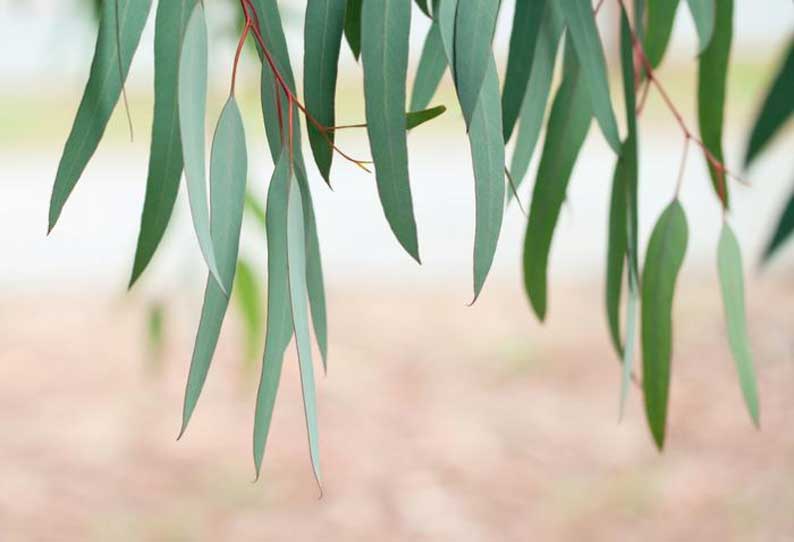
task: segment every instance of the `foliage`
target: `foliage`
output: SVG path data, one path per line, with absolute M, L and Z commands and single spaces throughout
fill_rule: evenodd
M 286 349 L 294 336 L 300 369 L 311 462 L 319 485 L 321 478 L 311 330 L 326 368 L 328 345 L 326 309 L 319 239 L 301 141 L 301 116 L 306 123 L 313 162 L 329 187 L 332 183 L 334 157 L 374 173 L 385 217 L 398 241 L 415 261 L 420 261 L 419 234 L 413 211 L 407 144 L 409 131 L 445 112 L 445 106 L 429 107 L 446 68 L 450 69 L 471 146 L 476 203 L 473 266 L 474 300 L 482 293 L 497 247 L 505 208 L 526 176 L 549 104 L 550 108 L 529 210 L 523 258 L 525 288 L 534 311 L 542 321 L 548 314 L 548 261 L 558 219 L 577 158 L 594 120 L 616 157 L 608 224 L 606 311 L 610 335 L 623 366 L 620 402 L 622 412 L 632 380 L 643 394 L 649 427 L 660 450 L 664 444 L 672 367 L 674 294 L 688 239 L 686 216 L 678 197 L 682 176 L 651 235 L 644 261 L 640 260 L 638 235 L 639 145 L 638 122 L 648 91 L 658 91 L 681 129 L 685 156 L 693 144 L 703 153 L 725 220 L 717 258 L 729 339 L 751 418 L 758 424 L 758 400 L 745 319 L 741 253 L 729 224 L 728 180 L 733 177 L 723 163 L 722 132 L 733 23 L 732 0 L 687 0 L 698 34 L 698 136 L 677 110 L 654 71 L 663 61 L 679 0 L 614 0 L 620 11 L 620 50 L 626 123 L 621 131 L 612 103 L 604 51 L 596 20 L 603 0 L 594 9 L 589 0 L 516 0 L 502 91 L 492 44 L 500 4 L 499 0 L 307 0 L 305 21 L 304 102 L 298 96 L 277 0 L 239 0 L 243 27 L 232 71 L 229 99 L 218 122 L 209 159 L 209 199 L 207 193 L 205 137 L 208 39 L 202 0 L 160 0 L 157 4 L 155 42 L 155 108 L 145 202 L 130 286 L 141 276 L 156 251 L 171 216 L 179 182 L 184 170 L 197 243 L 208 269 L 205 297 L 186 389 L 182 433 L 186 430 L 208 372 L 236 278 L 250 348 L 257 348 L 260 325 L 266 319 L 262 372 L 255 412 L 253 453 L 257 474 L 261 468 Z M 124 83 L 151 7 L 151 0 L 103 0 L 99 5 L 99 35 L 89 81 L 57 172 L 50 212 L 50 229 L 54 227 L 82 172 L 100 142 L 110 114 L 124 94 Z M 245 189 L 247 173 L 245 135 L 235 96 L 237 65 L 249 37 L 262 63 L 261 98 L 265 130 L 274 164 L 265 211 Z M 794 45 L 768 95 L 752 137 L 745 162 L 750 163 L 793 111 Z M 337 67 L 343 36 L 362 68 L 367 122 L 337 126 L 335 107 Z M 239 235 L 245 205 L 266 231 L 268 252 L 266 317 L 250 299 L 261 294 L 252 266 L 238 258 Z M 412 8 L 433 19 L 422 49 L 408 110 L 407 78 Z M 341 128 L 367 129 L 373 161 L 352 158 L 336 145 L 334 133 Z M 771 253 L 794 228 L 793 198 L 767 254 Z M 552 91 L 557 52 L 563 43 L 562 82 Z M 633 370 L 638 326 L 642 365 L 641 381 Z M 508 170 L 505 145 L 515 135 L 515 150 Z

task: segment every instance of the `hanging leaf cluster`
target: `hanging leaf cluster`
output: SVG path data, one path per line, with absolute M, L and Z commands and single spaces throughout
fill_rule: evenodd
M 699 37 L 697 133 L 680 114 L 656 76 L 670 37 L 679 0 L 605 0 L 618 6 L 625 124 L 618 123 L 597 19 L 603 1 L 593 6 L 589 0 L 516 0 L 505 71 L 500 75 L 492 46 L 501 4 L 496 0 L 308 0 L 305 7 L 303 97 L 299 96 L 277 0 L 239 0 L 244 25 L 232 67 L 230 94 L 217 122 L 210 148 L 206 147 L 209 41 L 204 3 L 200 0 L 158 0 L 155 25 L 155 101 L 145 198 L 130 287 L 142 276 L 156 251 L 171 217 L 180 183 L 184 177 L 197 246 L 208 269 L 204 300 L 185 392 L 182 433 L 186 432 L 208 374 L 232 291 L 258 296 L 256 272 L 237 256 L 244 209 L 249 204 L 266 232 L 268 257 L 264 354 L 255 411 L 253 453 L 257 474 L 261 468 L 286 350 L 295 339 L 311 460 L 318 485 L 321 477 L 312 335 L 325 371 L 328 357 L 327 312 L 318 232 L 301 132 L 305 124 L 314 165 L 328 186 L 350 166 L 373 172 L 385 218 L 397 241 L 414 260 L 421 261 L 419 235 L 412 198 L 407 141 L 411 130 L 445 112 L 445 105 L 430 106 L 443 75 L 449 70 L 470 144 L 475 201 L 472 271 L 474 300 L 482 293 L 495 255 L 506 208 L 527 176 L 536 147 L 541 155 L 532 186 L 523 254 L 524 285 L 531 305 L 540 321 L 550 313 L 548 264 L 556 227 L 581 148 L 594 122 L 615 156 L 607 230 L 606 315 L 612 342 L 623 365 L 620 404 L 621 414 L 633 381 L 641 391 L 650 430 L 659 448 L 664 445 L 672 368 L 674 292 L 687 247 L 687 221 L 679 197 L 681 174 L 671 201 L 657 221 L 643 258 L 638 237 L 639 145 L 638 121 L 648 92 L 659 92 L 681 129 L 685 156 L 692 145 L 703 154 L 717 199 L 728 214 L 730 200 L 722 144 L 726 83 L 732 36 L 733 0 L 687 0 Z M 103 0 L 99 7 L 99 31 L 88 83 L 58 168 L 50 206 L 49 226 L 52 230 L 99 143 L 114 107 L 124 98 L 125 82 L 152 5 L 152 0 Z M 273 165 L 264 209 L 257 208 L 245 183 L 248 176 L 246 135 L 235 92 L 239 60 L 250 38 L 261 64 L 261 102 L 266 136 Z M 728 338 L 750 414 L 758 424 L 758 400 L 744 312 L 741 253 L 735 236 L 726 220 L 718 247 L 718 270 L 724 298 Z M 335 108 L 339 56 L 344 40 L 359 63 L 364 79 L 365 120 L 339 125 Z M 792 57 L 791 52 L 750 138 L 749 163 L 792 110 Z M 344 128 L 363 128 L 369 139 L 372 160 L 353 158 L 337 145 L 335 131 Z M 412 9 L 431 19 L 415 75 L 408 76 Z M 253 338 L 264 318 L 256 305 L 242 305 Z M 783 228 L 783 237 L 794 227 L 790 208 Z M 557 57 L 561 57 L 561 78 L 555 89 Z M 509 163 L 505 144 L 515 140 Z M 406 81 L 414 79 L 410 97 Z

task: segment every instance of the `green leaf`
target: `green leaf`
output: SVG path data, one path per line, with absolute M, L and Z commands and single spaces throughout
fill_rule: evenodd
M 410 110 L 415 111 L 426 109 L 436 92 L 447 65 L 439 24 L 434 21 L 425 39 L 411 95 Z
M 437 106 L 419 111 L 410 112 L 406 114 L 406 126 L 408 130 L 413 129 L 434 119 L 446 112 L 446 107 L 442 105 Z
M 521 185 L 525 177 L 540 134 L 547 106 L 558 48 L 563 29 L 563 22 L 554 2 L 547 2 L 532 65 L 532 69 L 523 102 L 518 123 L 518 133 L 510 168 L 511 175 L 517 187 Z
M 525 0 L 516 3 L 510 40 L 508 58 L 502 99 L 503 121 L 503 133 L 504 141 L 509 141 L 520 112 L 523 101 L 525 97 L 530 76 L 533 66 L 534 53 L 546 10 L 547 0 Z
M 306 8 L 304 39 L 304 90 L 305 106 L 314 118 L 321 124 L 329 127 L 335 125 L 335 99 L 337 79 L 337 69 L 344 25 L 346 4 L 345 0 L 308 0 Z M 326 182 L 330 184 L 330 172 L 333 154 L 333 150 L 328 140 L 334 141 L 334 131 L 322 134 L 311 122 L 307 122 L 307 129 L 315 163 Z
M 545 319 L 547 304 L 547 282 L 548 260 L 551 242 L 573 168 L 590 126 L 592 114 L 585 78 L 573 49 L 570 34 L 566 40 L 565 65 L 563 80 L 553 103 L 548 123 L 546 138 L 534 187 L 524 245 L 523 266 L 525 287 L 536 315 L 541 321 Z
M 771 257 L 783 244 L 791 235 L 794 230 L 794 194 L 793 192 L 778 221 L 775 231 L 764 252 L 762 260 L 764 262 L 768 261 Z
M 183 168 L 182 149 L 179 127 L 177 81 L 180 51 L 182 40 L 195 0 L 158 2 L 155 33 L 155 96 L 150 155 L 145 197 L 138 240 L 130 283 L 131 288 L 149 264 L 165 232 L 174 208 Z
M 363 0 L 347 0 L 344 30 L 345 36 L 349 46 L 356 60 L 359 59 L 361 47 L 361 20 L 362 4 Z
M 610 97 L 605 57 L 595 21 L 592 6 L 589 0 L 560 0 L 559 4 L 563 11 L 571 39 L 582 68 L 582 74 L 592 105 L 592 111 L 608 143 L 616 153 L 620 153 L 620 138 Z
M 287 212 L 287 233 L 288 277 L 293 324 L 298 354 L 311 463 L 317 483 L 322 488 L 319 455 L 319 442 L 317 422 L 315 382 L 311 352 L 307 302 L 306 263 L 306 253 L 303 212 L 299 186 L 293 175 L 290 182 Z
M 231 292 L 237 261 L 246 187 L 247 169 L 247 157 L 242 119 L 235 98 L 230 96 L 220 116 L 213 141 L 210 170 L 211 198 L 211 233 L 218 258 L 221 281 L 219 284 L 211 274 L 207 280 L 204 301 L 186 388 L 181 436 L 186 429 L 202 390 L 214 354 L 229 300 L 224 291 Z
M 307 277 L 312 316 L 316 338 L 325 366 L 327 359 L 327 323 L 321 259 L 317 229 L 301 146 L 300 113 L 296 107 L 293 111 L 293 153 L 295 173 L 301 186 L 301 192 L 304 199 L 304 213 L 308 252 Z M 254 0 L 257 7 L 257 13 L 263 27 L 265 43 L 286 83 L 294 92 L 295 83 L 284 32 L 276 0 Z M 263 115 L 266 134 L 274 163 L 278 162 L 282 149 L 282 143 L 278 120 L 279 116 L 273 92 L 275 81 L 271 71 L 266 65 L 262 71 L 261 92 Z M 282 119 L 288 118 L 287 98 L 282 91 L 281 95 Z
M 625 411 L 625 406 L 628 395 L 629 387 L 633 372 L 637 322 L 636 321 L 639 297 L 637 280 L 634 274 L 629 273 L 629 289 L 627 306 L 626 331 L 626 336 L 622 362 L 623 364 L 621 382 L 621 388 L 619 408 L 619 417 L 621 420 Z
M 699 53 L 707 48 L 713 36 L 715 20 L 715 0 L 688 0 L 689 9 L 692 15 L 696 28 L 699 40 Z
M 723 226 L 718 248 L 718 266 L 729 342 L 739 377 L 741 387 L 747 407 L 752 419 L 756 426 L 760 424 L 757 386 L 747 331 L 744 297 L 743 267 L 740 246 L 731 228 L 726 222 Z
M 390 226 L 401 245 L 415 260 L 420 261 L 415 220 L 409 180 L 405 114 L 406 96 L 405 84 L 407 72 L 410 23 L 410 3 L 405 0 L 368 0 L 364 3 L 362 19 L 368 22 L 362 29 L 362 51 L 367 127 L 376 173 L 377 185 L 381 203 Z
M 469 135 L 475 179 L 476 220 L 473 267 L 474 287 L 474 300 L 479 296 L 494 259 L 503 219 L 505 196 L 504 167 L 505 161 L 505 151 L 501 120 L 501 105 L 498 73 L 493 55 L 489 59 L 488 68 L 478 103 L 473 115 Z
M 429 6 L 427 0 L 415 0 L 415 3 L 424 14 L 429 17 L 432 17 L 431 14 Z
M 237 263 L 233 294 L 234 299 L 241 315 L 245 330 L 245 361 L 256 360 L 260 346 L 262 331 L 264 327 L 264 317 L 261 304 L 263 297 L 258 278 L 251 264 L 241 257 Z
M 455 57 L 454 59 L 455 45 L 455 28 L 458 4 L 458 0 L 439 0 L 438 7 L 436 14 L 436 21 L 438 22 L 442 43 L 447 60 L 447 64 L 451 68 L 454 78 Z
M 460 104 L 467 127 L 470 125 L 488 67 L 492 41 L 499 4 L 498 0 L 458 0 L 454 31 L 454 75 Z
M 622 294 L 624 263 L 628 257 L 630 272 L 636 274 L 638 269 L 637 258 L 637 210 L 638 156 L 636 108 L 632 39 L 627 13 L 621 12 L 621 60 L 623 75 L 628 134 L 623 144 L 615 167 L 610 208 L 607 256 L 606 304 L 609 327 L 613 345 L 620 356 L 624 355 L 620 332 L 620 303 Z
M 676 281 L 686 251 L 688 239 L 687 224 L 684 212 L 678 200 L 674 200 L 663 212 L 652 232 L 647 250 L 641 286 L 641 336 L 643 360 L 643 386 L 647 419 L 657 446 L 661 450 L 664 444 L 671 370 L 672 334 L 672 308 Z
M 287 211 L 290 177 L 289 152 L 283 152 L 278 158 L 270 183 L 267 200 L 267 208 L 268 282 L 266 338 L 261 377 L 258 390 L 255 412 L 253 452 L 257 478 L 261 471 L 262 459 L 264 454 L 283 365 L 283 356 L 293 334 L 287 259 Z
M 666 51 L 671 34 L 675 19 L 676 12 L 679 4 L 679 0 L 646 0 L 647 23 L 643 45 L 646 56 L 648 60 L 654 68 L 660 64 Z
M 206 21 L 202 3 L 198 1 L 188 23 L 184 39 L 180 58 L 178 80 L 178 110 L 184 162 L 192 220 L 199 245 L 210 272 L 225 294 L 229 292 L 220 276 L 210 231 L 209 215 L 206 190 L 205 127 L 208 69 L 208 50 Z
M 785 59 L 780 68 L 765 98 L 752 130 L 744 159 L 745 167 L 749 166 L 779 131 L 782 126 L 794 113 L 794 64 L 794 38 L 789 44 Z
M 716 23 L 714 35 L 709 45 L 700 56 L 698 78 L 698 115 L 701 138 L 709 152 L 719 161 L 723 162 L 723 151 L 722 147 L 724 114 L 730 51 L 732 39 L 733 17 L 733 0 L 716 0 Z M 729 195 L 725 174 L 708 163 L 708 167 L 714 189 L 726 209 L 729 207 Z
M 118 101 L 151 7 L 151 0 L 119 0 L 103 2 L 101 7 L 99 31 L 89 77 L 79 108 L 61 157 L 50 201 L 48 231 L 52 231 L 60 216 L 66 202 L 96 150 L 103 135 L 110 117 Z M 116 11 L 117 5 L 119 9 L 118 18 Z

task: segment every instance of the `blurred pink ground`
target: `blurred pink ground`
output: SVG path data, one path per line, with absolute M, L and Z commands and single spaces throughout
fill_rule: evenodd
M 781 541 L 794 539 L 794 330 L 791 325 L 794 286 L 766 281 L 749 283 L 748 311 L 762 397 L 762 432 L 755 431 L 746 415 L 725 341 L 717 281 L 685 277 L 677 304 L 676 347 L 668 448 L 662 456 L 653 449 L 635 389 L 623 424 L 616 424 L 620 372 L 603 323 L 600 284 L 553 286 L 549 324 L 536 325 L 519 290 L 492 286 L 476 307 L 467 310 L 459 293 L 331 289 L 330 300 L 332 342 L 329 377 L 319 379 L 321 447 L 326 496 L 319 501 L 308 462 L 294 354 L 288 356 L 262 479 L 254 485 L 250 450 L 256 370 L 242 370 L 235 325 L 228 326 L 193 422 L 182 441 L 175 442 L 195 317 L 191 310 L 174 316 L 182 324 L 169 335 L 165 366 L 158 375 L 145 365 L 142 307 L 129 302 L 66 298 L 4 298 L 0 304 L 3 331 L 0 347 L 0 540 L 340 540 L 344 541 L 643 540 Z

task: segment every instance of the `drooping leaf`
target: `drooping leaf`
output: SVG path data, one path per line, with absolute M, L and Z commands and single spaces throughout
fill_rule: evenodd
M 609 327 L 614 347 L 620 356 L 624 356 L 620 332 L 620 303 L 622 295 L 624 264 L 628 258 L 630 273 L 636 274 L 638 269 L 637 256 L 637 213 L 638 153 L 635 88 L 633 54 L 631 31 L 626 12 L 621 11 L 621 55 L 628 134 L 622 145 L 621 151 L 616 164 L 613 180 L 609 219 L 609 229 L 607 254 L 606 303 Z
M 698 51 L 699 53 L 707 48 L 713 35 L 715 20 L 715 0 L 688 0 L 689 9 L 692 15 L 695 25 L 699 40 L 699 46 Z
M 563 21 L 554 2 L 547 2 L 535 51 L 531 72 L 518 123 L 518 133 L 513 156 L 511 162 L 510 171 L 516 187 L 520 186 L 525 177 L 540 134 L 546 110 L 558 48 L 563 29 Z
M 410 23 L 410 3 L 405 0 L 368 0 L 364 3 L 362 18 L 366 23 L 362 28 L 362 54 L 367 127 L 375 168 L 379 197 L 388 222 L 398 241 L 415 260 L 420 261 L 415 220 L 409 180 L 405 116 L 406 96 L 405 84 L 407 72 Z
M 646 0 L 647 25 L 645 27 L 645 38 L 643 44 L 644 50 L 648 60 L 654 68 L 660 64 L 663 58 L 667 48 L 675 19 L 676 12 L 679 4 L 679 0 Z
M 768 261 L 777 251 L 791 236 L 794 231 L 794 192 L 787 203 L 779 219 L 774 233 L 765 250 L 762 258 L 764 262 Z
M 548 123 L 546 138 L 534 187 L 524 245 L 523 260 L 524 284 L 534 310 L 540 321 L 545 319 L 547 305 L 547 282 L 548 260 L 552 239 L 571 174 L 579 152 L 585 140 L 592 118 L 592 112 L 585 77 L 574 52 L 570 37 L 567 37 L 565 49 L 565 67 L 562 82 L 553 103 Z
M 435 94 L 447 65 L 439 23 L 434 21 L 425 39 L 417 71 L 411 96 L 410 111 L 418 111 L 426 108 Z
M 345 37 L 352 52 L 356 60 L 359 59 L 361 48 L 361 20 L 362 4 L 363 0 L 347 0 L 344 29 Z
M 327 322 L 321 258 L 317 228 L 301 145 L 301 133 L 298 108 L 293 108 L 293 155 L 295 172 L 301 187 L 301 193 L 304 199 L 304 211 L 307 253 L 308 289 L 315 335 L 325 366 L 327 362 Z M 296 87 L 285 36 L 276 0 L 254 0 L 263 30 L 265 44 L 270 52 L 279 71 L 288 86 L 294 91 Z M 279 117 L 274 90 L 276 82 L 270 69 L 264 65 L 262 72 L 261 89 L 262 107 L 266 134 L 274 164 L 278 161 L 282 151 L 282 135 L 279 129 Z M 286 94 L 280 92 L 281 116 L 285 125 L 288 118 L 288 107 Z
M 756 426 L 760 425 L 757 385 L 749 343 L 745 311 L 743 269 L 740 246 L 731 228 L 726 222 L 723 226 L 718 248 L 718 266 L 729 342 L 737 370 L 744 399 L 752 419 Z
M 219 271 L 210 231 L 210 224 L 207 197 L 205 153 L 205 127 L 208 69 L 208 50 L 206 21 L 202 2 L 197 2 L 190 17 L 184 39 L 180 57 L 178 79 L 178 112 L 187 187 L 193 225 L 201 251 L 210 272 L 224 293 L 229 293 Z
M 526 0 L 516 2 L 510 41 L 502 100 L 503 120 L 503 135 L 505 141 L 509 141 L 520 112 L 526 93 L 529 80 L 533 67 L 534 54 L 546 8 L 547 0 Z
M 783 124 L 794 115 L 794 58 L 794 37 L 789 44 L 786 56 L 765 98 L 752 130 L 744 160 L 745 167 L 749 166 L 779 131 Z
M 490 57 L 492 53 L 491 44 L 495 27 L 499 4 L 498 0 L 458 0 L 454 31 L 454 76 L 460 104 L 467 127 L 470 125 L 488 67 Z
M 236 268 L 245 196 L 247 172 L 247 158 L 245 138 L 241 115 L 234 97 L 230 97 L 220 116 L 213 141 L 210 170 L 211 198 L 211 233 L 218 260 L 221 283 L 217 283 L 213 275 L 208 276 L 200 321 L 195 343 L 185 394 L 181 435 L 186 429 L 202 390 L 214 354 L 229 300 L 224 291 L 231 292 Z
M 419 111 L 413 111 L 406 114 L 406 126 L 408 130 L 413 129 L 434 119 L 446 112 L 446 107 L 442 105 L 437 106 Z
M 621 142 L 610 97 L 606 65 L 603 49 L 596 25 L 592 6 L 589 0 L 559 0 L 559 5 L 562 9 L 572 42 L 581 66 L 583 79 L 588 91 L 593 114 L 597 121 L 608 143 L 616 153 L 620 153 L 620 146 Z
M 296 179 L 293 175 L 289 187 L 287 214 L 287 244 L 288 278 L 294 330 L 298 354 L 311 463 L 318 485 L 322 486 L 319 456 L 319 440 L 318 435 L 314 373 L 311 353 L 307 295 L 307 276 L 304 220 L 300 190 Z
M 475 179 L 475 193 L 476 213 L 474 255 L 474 300 L 479 296 L 494 259 L 503 219 L 505 196 L 504 167 L 505 161 L 505 151 L 501 119 L 501 106 L 498 75 L 494 58 L 491 56 L 479 100 L 472 119 L 469 136 Z
M 335 99 L 337 79 L 337 68 L 344 25 L 346 4 L 346 0 L 308 0 L 306 7 L 304 38 L 304 90 L 305 106 L 314 118 L 324 126 L 335 126 Z M 334 131 L 324 134 L 312 123 L 307 121 L 307 130 L 315 162 L 323 178 L 329 183 L 333 151 L 327 140 L 334 141 Z
M 282 370 L 284 353 L 293 335 L 293 328 L 290 299 L 287 256 L 287 211 L 290 176 L 290 169 L 288 152 L 283 152 L 278 158 L 270 183 L 266 208 L 268 256 L 268 282 L 266 336 L 262 370 L 256 402 L 253 443 L 253 452 L 257 478 L 260 472 Z
M 724 158 L 722 144 L 726 93 L 733 24 L 733 0 L 715 0 L 716 12 L 714 35 L 709 45 L 700 55 L 698 77 L 698 116 L 701 139 L 713 157 L 723 163 Z M 729 195 L 726 175 L 724 171 L 719 171 L 709 162 L 708 167 L 714 189 L 725 207 L 729 207 Z
M 251 263 L 241 257 L 237 263 L 233 292 L 233 297 L 243 322 L 245 334 L 245 362 L 255 360 L 259 351 L 261 338 L 264 327 L 264 317 L 261 304 L 263 299 L 258 277 Z
M 131 288 L 149 264 L 164 234 L 174 208 L 183 168 L 182 149 L 178 113 L 177 77 L 182 40 L 195 0 L 159 1 L 156 16 L 155 41 L 155 96 L 150 155 L 145 196 L 140 228 L 130 283 Z
M 678 200 L 674 200 L 661 215 L 651 235 L 647 250 L 641 286 L 641 337 L 643 361 L 643 386 L 646 416 L 655 441 L 660 451 L 664 445 L 671 370 L 672 336 L 672 310 L 676 280 L 685 255 L 688 239 L 687 224 L 684 212 Z
M 101 7 L 99 31 L 89 77 L 81 102 L 61 157 L 52 192 L 49 210 L 48 232 L 53 229 L 59 218 L 66 202 L 96 150 L 103 135 L 110 117 L 119 99 L 151 7 L 151 0 L 120 0 L 103 2 Z M 117 5 L 119 9 L 118 16 L 116 11 Z
M 455 60 L 454 56 L 455 50 L 455 28 L 458 4 L 458 0 L 439 0 L 435 18 L 439 26 L 442 43 L 447 60 L 447 64 L 450 68 L 454 76 Z

